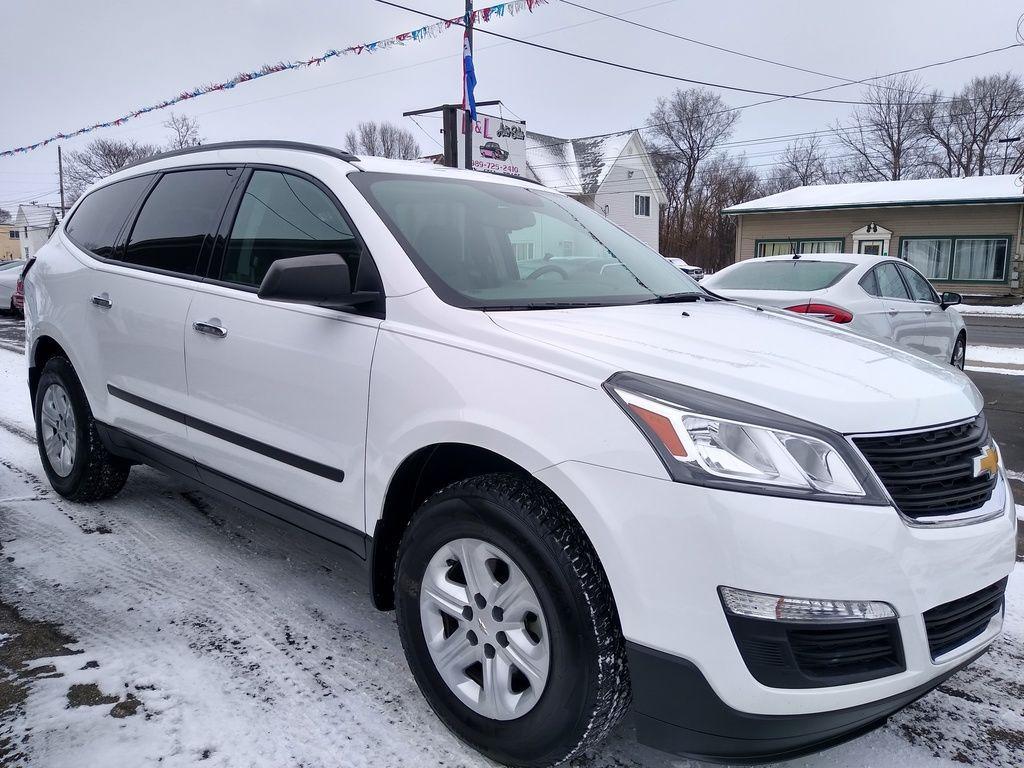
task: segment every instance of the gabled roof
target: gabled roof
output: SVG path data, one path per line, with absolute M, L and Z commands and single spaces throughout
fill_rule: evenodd
M 527 166 L 540 184 L 571 195 L 593 195 L 599 189 L 611 167 L 620 156 L 636 131 L 627 131 L 610 135 L 565 139 L 527 131 L 526 141 Z
M 49 206 L 33 204 L 21 204 L 12 222 L 18 227 L 41 228 L 49 228 L 61 220 L 61 213 L 59 208 L 54 208 Z
M 804 186 L 743 203 L 724 209 L 724 214 L 739 214 L 787 211 L 885 207 L 1001 203 L 1024 203 L 1024 190 L 1019 183 L 1020 175 L 1011 174 L 978 177 L 911 180 Z

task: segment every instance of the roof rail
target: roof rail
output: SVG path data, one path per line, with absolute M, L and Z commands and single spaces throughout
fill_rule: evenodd
M 282 140 L 241 140 L 200 145 L 161 153 L 144 158 L 124 166 L 121 170 L 162 159 L 207 151 L 230 149 L 262 148 L 267 149 L 287 149 L 308 152 L 325 155 L 349 162 L 358 161 L 358 157 L 346 151 L 322 145 Z

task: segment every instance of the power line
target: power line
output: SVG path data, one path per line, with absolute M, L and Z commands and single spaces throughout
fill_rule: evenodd
M 842 81 L 852 85 L 854 80 L 773 60 L 750 54 L 674 33 L 647 25 L 568 0 L 560 0 L 563 4 L 584 10 L 613 20 L 704 47 L 761 62 L 805 73 Z
M 804 94 L 786 94 L 698 80 L 619 63 L 526 40 L 480 28 L 479 32 L 523 45 L 585 61 L 636 73 L 696 85 L 758 95 L 775 97 L 779 100 L 786 99 L 793 99 L 824 103 L 852 105 L 866 105 L 870 102 L 849 100 L 827 99 L 808 96 Z M 387 0 L 375 0 L 375 2 L 411 12 L 429 18 L 443 20 L 441 17 Z M 452 26 L 466 26 L 458 22 L 452 22 Z M 836 87 L 840 87 L 848 83 L 843 83 Z M 806 93 L 820 92 L 826 89 Z

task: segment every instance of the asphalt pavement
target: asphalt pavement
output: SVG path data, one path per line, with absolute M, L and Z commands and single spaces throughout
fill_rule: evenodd
M 1020 347 L 1024 345 L 1024 317 L 1011 317 L 995 315 L 965 315 L 964 318 L 968 335 L 968 344 L 1008 346 Z

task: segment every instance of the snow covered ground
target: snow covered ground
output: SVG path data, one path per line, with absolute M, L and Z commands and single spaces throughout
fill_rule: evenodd
M 1003 306 L 971 305 L 964 304 L 956 305 L 957 310 L 966 315 L 996 315 L 1014 317 L 1024 317 L 1024 303 L 1020 303 L 1015 305 Z
M 146 468 L 135 468 L 128 486 L 115 500 L 95 505 L 71 505 L 53 494 L 43 476 L 34 442 L 21 355 L 0 351 L 0 765 L 39 768 L 91 768 L 201 765 L 282 768 L 294 766 L 491 766 L 448 733 L 421 698 L 406 667 L 393 617 L 371 608 L 361 571 L 336 549 L 305 534 L 214 501 Z M 934 768 L 965 764 L 1010 768 L 1024 764 L 1024 574 L 1019 566 L 1010 583 L 1005 636 L 990 653 L 870 735 L 827 752 L 790 763 L 801 768 Z M 693 765 L 638 746 L 627 724 L 602 749 L 576 763 L 585 767 L 662 768 Z M 4 679 L 4 664 L 22 671 L 18 679 Z

